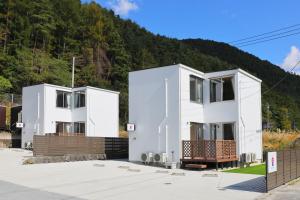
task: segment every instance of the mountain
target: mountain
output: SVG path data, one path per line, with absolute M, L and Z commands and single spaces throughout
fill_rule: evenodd
M 9 92 L 20 93 L 23 86 L 46 82 L 61 85 L 70 86 L 71 78 L 71 58 L 76 55 L 76 73 L 75 78 L 76 86 L 88 85 L 121 91 L 120 102 L 120 123 L 126 123 L 128 114 L 127 109 L 127 75 L 129 71 L 162 66 L 177 63 L 182 63 L 201 71 L 206 72 L 228 69 L 241 68 L 253 74 L 263 80 L 263 92 L 268 92 L 263 97 L 263 118 L 265 122 L 268 115 L 273 128 L 290 129 L 295 126 L 300 127 L 300 76 L 288 73 L 268 61 L 264 61 L 252 55 L 227 44 L 208 40 L 194 39 L 180 40 L 153 34 L 130 20 L 122 19 L 111 11 L 103 8 L 96 3 L 83 4 L 78 0 L 5 0 L 0 2 L 0 92 Z M 271 91 L 268 90 L 284 76 L 288 77 Z M 266 104 L 270 104 L 270 110 L 267 109 Z

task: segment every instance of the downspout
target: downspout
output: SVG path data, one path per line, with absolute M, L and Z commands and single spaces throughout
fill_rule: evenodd
M 242 81 L 239 81 L 239 86 L 240 90 L 239 88 L 240 103 L 240 110 L 239 108 L 240 112 L 240 118 L 242 123 L 243 129 L 243 140 L 242 138 L 243 142 L 243 146 L 242 146 L 244 150 L 244 153 L 247 153 L 245 152 L 246 148 L 246 144 L 245 139 L 246 135 L 245 134 L 245 125 L 244 120 L 242 116 L 242 100 L 241 95 L 242 97 L 241 92 L 242 94 L 241 87 Z
M 165 119 L 169 118 L 168 117 L 168 79 L 165 79 Z M 166 136 L 165 136 L 166 138 L 165 144 L 166 142 L 165 146 L 167 155 L 167 161 L 168 159 L 168 126 L 166 123 L 165 127 L 166 131 L 165 129 L 166 134 L 165 132 Z

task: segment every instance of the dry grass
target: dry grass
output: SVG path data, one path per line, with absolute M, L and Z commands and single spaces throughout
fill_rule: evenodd
M 289 148 L 293 147 L 296 140 L 297 138 L 299 141 L 300 137 L 300 132 L 279 132 L 281 131 L 275 132 L 269 132 L 265 131 L 263 134 L 263 140 L 264 150 L 281 150 L 279 149 Z
M 120 130 L 119 133 L 119 137 L 124 138 L 128 138 L 128 132 L 123 130 Z

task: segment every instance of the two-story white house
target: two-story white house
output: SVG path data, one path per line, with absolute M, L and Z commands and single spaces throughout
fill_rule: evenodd
M 129 75 L 129 122 L 135 125 L 135 130 L 129 133 L 129 161 L 141 161 L 141 154 L 150 152 L 154 154 L 165 153 L 168 162 L 193 161 L 223 163 L 221 162 L 238 161 L 243 153 L 249 153 L 258 161 L 262 159 L 262 126 L 261 99 L 261 80 L 243 70 L 239 69 L 209 73 L 203 73 L 181 64 L 130 72 Z
M 56 134 L 63 135 L 83 135 L 91 137 L 118 137 L 119 131 L 119 92 L 112 91 L 88 86 L 86 87 L 72 88 L 46 84 L 40 84 L 27 87 L 24 87 L 22 93 L 22 121 L 25 125 L 22 129 L 22 147 L 24 148 L 26 142 L 32 142 L 34 135 Z

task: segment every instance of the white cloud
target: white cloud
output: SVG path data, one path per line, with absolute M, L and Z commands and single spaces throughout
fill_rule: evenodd
M 114 0 L 110 2 L 110 5 L 112 9 L 115 13 L 115 14 L 123 16 L 127 16 L 130 11 L 136 10 L 138 9 L 138 5 L 134 2 L 130 0 Z
M 297 46 L 292 46 L 290 51 L 286 57 L 285 58 L 282 64 L 281 65 L 282 68 L 288 71 L 296 65 L 300 60 L 300 52 L 299 48 L 295 47 Z M 300 74 L 300 63 L 295 70 L 296 73 Z

